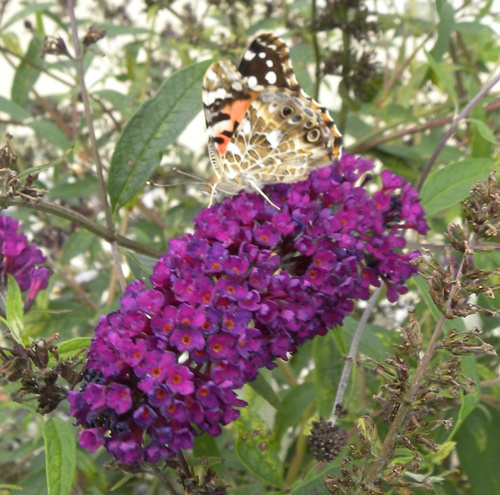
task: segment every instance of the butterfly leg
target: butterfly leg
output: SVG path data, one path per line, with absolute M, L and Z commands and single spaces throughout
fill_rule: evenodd
M 208 207 L 209 209 L 213 204 L 215 195 L 217 186 L 219 184 L 215 183 L 213 184 L 211 184 L 211 190 L 210 199 Z
M 266 199 L 270 204 L 278 210 L 281 210 L 278 206 L 273 203 L 270 199 L 254 181 L 249 181 L 249 184 L 252 188 L 253 189 Z

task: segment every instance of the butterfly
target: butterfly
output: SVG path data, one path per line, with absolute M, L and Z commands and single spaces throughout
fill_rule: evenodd
M 242 190 L 258 192 L 274 206 L 279 209 L 262 190 L 265 185 L 279 183 L 292 183 L 307 179 L 310 171 L 328 165 L 341 156 L 342 137 L 328 111 L 301 89 L 294 73 L 287 46 L 282 40 L 269 33 L 263 33 L 253 39 L 244 53 L 238 68 L 226 60 L 214 63 L 206 71 L 203 82 L 202 98 L 209 138 L 208 144 L 209 154 L 215 177 L 210 204 L 217 189 L 232 196 Z

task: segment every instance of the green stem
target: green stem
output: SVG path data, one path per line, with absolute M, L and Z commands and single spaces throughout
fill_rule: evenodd
M 115 242 L 120 246 L 141 254 L 156 258 L 162 255 L 163 253 L 150 247 L 129 239 L 116 233 L 78 213 L 74 211 L 56 204 L 39 200 L 30 200 L 20 197 L 13 197 L 6 195 L 0 195 L 0 209 L 5 209 L 11 206 L 23 207 L 51 214 L 67 220 L 82 227 L 110 243 Z
M 75 52 L 74 63 L 78 78 L 80 87 L 80 91 L 91 144 L 96 166 L 96 172 L 98 180 L 100 192 L 100 196 L 105 216 L 106 224 L 109 231 L 114 232 L 115 228 L 108 199 L 106 184 L 104 177 L 104 166 L 101 159 L 93 122 L 89 98 L 85 82 L 85 75 L 83 63 L 83 56 L 78 35 L 78 30 L 74 7 L 74 0 L 67 0 L 68 12 L 70 19 L 72 34 L 73 44 Z M 121 265 L 119 254 L 116 243 L 113 239 L 111 242 L 111 250 L 115 268 L 122 290 L 126 287 L 125 279 Z

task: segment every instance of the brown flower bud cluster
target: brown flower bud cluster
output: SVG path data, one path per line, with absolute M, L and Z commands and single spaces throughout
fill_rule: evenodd
M 432 299 L 439 310 L 449 319 L 464 317 L 481 312 L 489 316 L 499 317 L 498 312 L 471 301 L 471 295 L 494 298 L 494 292 L 499 289 L 500 285 L 497 281 L 500 270 L 496 268 L 491 270 L 475 268 L 474 255 L 478 253 L 485 254 L 500 250 L 498 244 L 486 242 L 500 232 L 500 194 L 494 171 L 487 180 L 476 183 L 471 190 L 469 198 L 461 203 L 465 218 L 463 225 L 452 223 L 448 227 L 445 237 L 457 253 L 453 255 L 450 247 L 446 247 L 444 261 L 424 249 L 424 255 L 414 260 L 421 274 L 428 282 Z
M 313 422 L 310 435 L 307 437 L 307 441 L 310 446 L 311 452 L 314 458 L 319 461 L 329 462 L 335 459 L 346 444 L 347 440 L 347 432 L 335 425 L 321 417 L 319 422 Z
M 46 340 L 37 340 L 28 345 L 24 346 L 18 343 L 8 331 L 4 338 L 13 344 L 10 348 L 0 347 L 0 385 L 9 382 L 20 382 L 21 387 L 10 395 L 15 402 L 22 403 L 36 399 L 38 403 L 37 411 L 43 415 L 54 410 L 62 400 L 66 400 L 67 388 L 58 383 L 59 377 L 63 378 L 72 389 L 81 379 L 81 374 L 77 369 L 82 361 L 77 358 L 64 361 L 58 355 L 57 346 L 52 343 L 59 338 L 58 333 Z M 51 364 L 55 359 L 55 364 Z

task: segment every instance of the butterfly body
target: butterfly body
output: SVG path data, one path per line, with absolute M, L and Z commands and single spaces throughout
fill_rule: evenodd
M 268 199 L 262 191 L 264 185 L 276 183 L 291 183 L 306 179 L 313 169 L 327 165 L 340 157 L 341 135 L 327 111 L 301 90 L 295 78 L 286 45 L 272 34 L 263 34 L 254 39 L 245 53 L 238 69 L 229 61 L 216 62 L 206 72 L 203 85 L 203 100 L 209 136 L 209 154 L 216 178 L 215 187 L 228 194 L 235 194 L 241 190 L 255 190 Z

